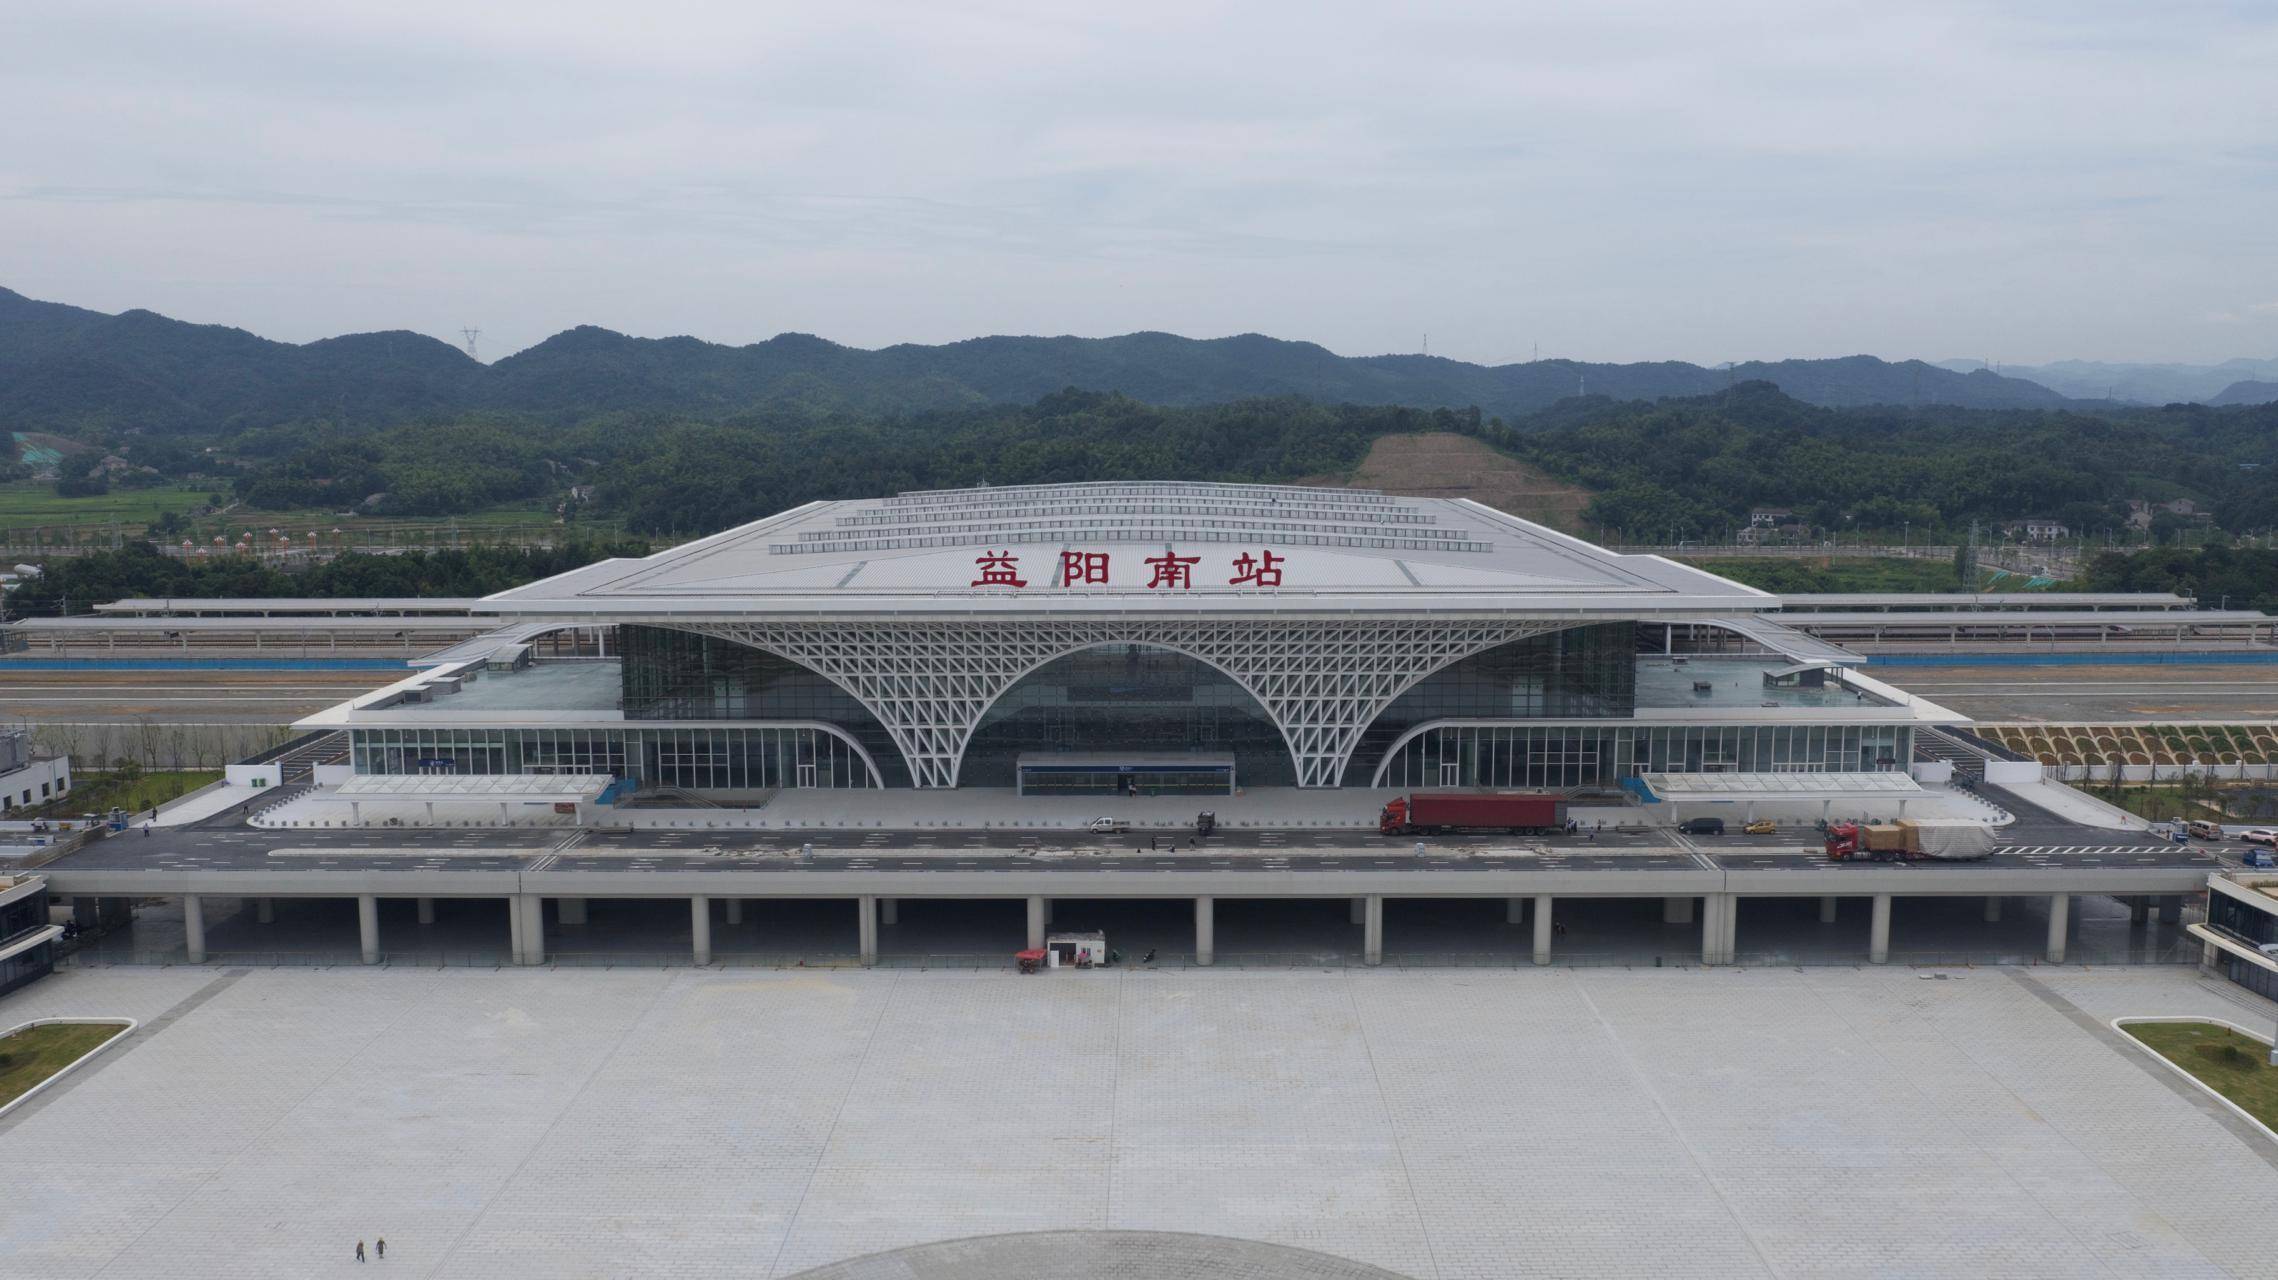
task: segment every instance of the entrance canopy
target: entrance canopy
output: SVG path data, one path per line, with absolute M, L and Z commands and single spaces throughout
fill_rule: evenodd
M 354 776 L 337 785 L 333 798 L 352 801 L 408 800 L 437 802 L 456 801 L 480 801 L 502 803 L 593 803 L 617 780 L 609 774 L 395 775 L 367 774 Z
M 1923 795 L 1923 790 L 1907 773 L 1896 771 L 1853 773 L 1815 772 L 1790 772 L 1646 773 L 1638 779 L 1652 800 L 1683 803 L 1800 800 L 1870 799 L 1899 800 Z

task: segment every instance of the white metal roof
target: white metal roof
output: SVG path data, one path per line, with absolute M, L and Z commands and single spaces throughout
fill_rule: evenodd
M 1644 786 L 1663 801 L 1775 799 L 1813 799 L 1895 797 L 1921 794 L 1923 790 L 1906 772 L 1896 770 L 1859 773 L 1815 772 L 1789 772 L 1647 773 L 1639 776 Z
M 1254 612 L 1325 614 L 1487 613 L 1602 618 L 1750 612 L 1776 606 L 1776 597 L 1659 557 L 1621 554 L 1469 501 L 1396 497 L 1369 490 L 1166 482 L 1111 482 L 938 491 L 809 505 L 641 559 L 609 561 L 489 597 L 480 608 L 510 615 L 709 618 L 874 615 L 1058 616 L 1097 613 L 1185 616 Z M 1186 581 L 1159 584 L 1154 560 L 1177 556 Z M 1063 573 L 1069 565 L 1099 568 L 1099 577 Z

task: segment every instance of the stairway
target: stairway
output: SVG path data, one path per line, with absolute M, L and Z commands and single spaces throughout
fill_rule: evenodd
M 316 735 L 311 735 L 277 758 L 281 786 L 312 783 L 314 767 L 319 764 L 337 764 L 347 762 L 350 752 L 350 737 L 344 730 Z
M 1953 766 L 1955 783 L 1973 786 L 1983 781 L 1988 753 L 1967 741 L 1935 727 L 1918 726 L 1914 736 L 1914 758 L 1918 761 L 1947 763 Z

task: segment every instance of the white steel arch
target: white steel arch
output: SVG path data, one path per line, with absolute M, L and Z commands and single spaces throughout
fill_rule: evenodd
M 724 639 L 775 653 L 833 681 L 865 705 L 895 739 L 918 787 L 955 787 L 965 747 L 985 710 L 1016 680 L 1052 658 L 1100 644 L 1138 643 L 1176 650 L 1226 674 L 1257 699 L 1280 728 L 1294 758 L 1300 787 L 1335 787 L 1362 732 L 1390 702 L 1419 680 L 1456 661 L 1505 643 L 1585 624 L 1599 619 L 1426 619 L 1374 621 L 1184 620 L 826 622 L 660 622 L 653 624 Z

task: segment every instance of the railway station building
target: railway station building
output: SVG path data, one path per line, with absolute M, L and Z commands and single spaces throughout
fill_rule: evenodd
M 440 654 L 418 674 L 308 718 L 299 727 L 347 731 L 357 775 L 571 774 L 615 779 L 624 791 L 678 789 L 722 804 L 788 788 L 998 789 L 1023 795 L 1222 794 L 1267 789 L 1494 787 L 1613 793 L 1648 774 L 1904 771 L 1917 729 L 1962 718 L 1862 674 L 1855 654 L 1766 618 L 1778 598 L 1657 556 L 1623 555 L 1468 500 L 1397 497 L 1359 489 L 1168 482 L 1110 482 L 932 491 L 807 505 L 647 557 L 606 561 L 474 603 L 501 628 Z M 538 659 L 534 642 L 564 628 L 607 638 L 590 657 Z

